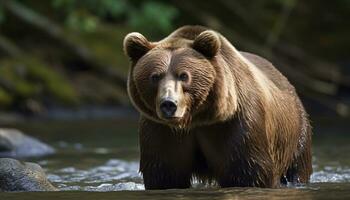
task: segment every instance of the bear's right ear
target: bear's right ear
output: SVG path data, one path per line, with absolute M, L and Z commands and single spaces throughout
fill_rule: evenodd
M 125 54 L 133 61 L 136 61 L 148 52 L 152 47 L 151 43 L 141 34 L 136 32 L 132 32 L 134 33 L 129 33 L 124 39 L 123 46 Z
M 216 55 L 220 48 L 221 44 L 220 39 L 217 33 L 213 31 L 209 30 L 205 31 L 204 31 L 197 36 L 194 41 L 192 45 L 193 48 L 197 51 L 204 55 L 205 57 L 210 58 L 214 57 Z

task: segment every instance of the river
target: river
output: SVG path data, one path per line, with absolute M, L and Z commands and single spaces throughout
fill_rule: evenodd
M 32 121 L 13 124 L 11 126 L 19 129 L 55 147 L 58 151 L 54 156 L 27 160 L 39 163 L 45 170 L 50 181 L 63 191 L 57 192 L 44 192 L 0 193 L 0 200 L 10 199 L 21 200 L 48 199 L 52 200 L 61 199 L 82 199 L 86 200 L 99 199 L 209 199 L 342 199 L 350 199 L 350 131 L 348 122 L 340 120 L 321 120 L 314 122 L 315 126 L 313 138 L 313 166 L 314 172 L 311 178 L 311 183 L 306 185 L 293 186 L 277 189 L 243 188 L 227 188 L 223 189 L 205 186 L 195 182 L 192 189 L 182 190 L 150 191 L 145 191 L 142 182 L 142 178 L 138 172 L 138 162 L 139 156 L 138 147 L 137 124 L 136 120 L 108 119 L 110 120 L 84 120 L 62 121 Z

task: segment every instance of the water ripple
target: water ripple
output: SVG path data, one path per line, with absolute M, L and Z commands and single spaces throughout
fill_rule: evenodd
M 131 190 L 143 190 L 144 187 L 141 175 L 138 172 L 139 162 L 135 161 L 127 161 L 116 159 L 112 159 L 103 164 L 84 170 L 73 167 L 68 167 L 53 171 L 48 174 L 49 180 L 59 187 L 62 190 L 72 190 L 95 191 L 108 191 Z M 350 167 L 328 166 L 320 167 L 314 163 L 314 172 L 311 177 L 311 183 L 325 183 L 323 182 L 341 183 L 350 182 Z M 194 183 L 194 187 L 205 187 L 198 183 Z
M 124 161 L 116 159 L 112 159 L 102 165 L 92 168 L 85 170 L 78 169 L 74 167 L 63 168 L 48 174 L 48 179 L 55 184 L 62 190 L 76 190 L 99 191 L 105 191 L 128 190 L 140 190 L 145 188 L 142 183 L 142 179 L 138 171 L 138 162 L 132 162 Z
M 327 166 L 322 169 L 313 173 L 311 177 L 311 181 L 312 183 L 321 182 L 331 182 L 335 183 L 350 182 L 350 168 L 336 167 Z

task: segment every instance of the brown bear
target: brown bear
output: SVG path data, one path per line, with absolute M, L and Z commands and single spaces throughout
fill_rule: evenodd
M 131 65 L 128 78 L 128 93 L 133 104 L 141 114 L 139 126 L 141 158 L 140 167 L 146 189 L 189 188 L 194 178 L 202 182 L 217 184 L 222 187 L 268 187 L 275 188 L 288 181 L 295 183 L 307 183 L 312 172 L 311 157 L 311 129 L 307 114 L 294 88 L 282 74 L 268 61 L 256 55 L 237 51 L 233 45 L 219 33 L 201 26 L 183 26 L 159 42 L 151 42 L 139 33 L 129 33 L 124 40 L 124 51 L 131 61 Z

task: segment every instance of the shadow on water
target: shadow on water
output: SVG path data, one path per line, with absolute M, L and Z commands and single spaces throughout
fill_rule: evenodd
M 49 121 L 45 122 L 37 121 L 17 124 L 16 127 L 25 132 L 31 134 L 52 145 L 57 149 L 57 154 L 49 157 L 31 160 L 38 163 L 46 170 L 49 180 L 63 191 L 59 192 L 40 193 L 0 193 L 0 199 L 27 199 L 31 200 L 38 199 L 57 199 L 61 198 L 72 199 L 82 198 L 87 199 L 207 199 L 298 199 L 350 199 L 350 159 L 348 155 L 350 151 L 350 138 L 346 128 L 347 124 L 343 122 L 320 121 L 315 129 L 313 148 L 313 164 L 314 172 L 311 178 L 311 183 L 305 186 L 276 189 L 242 188 L 230 188 L 226 189 L 208 188 L 195 182 L 193 189 L 185 190 L 145 191 L 140 174 L 138 172 L 138 160 L 139 156 L 138 149 L 137 122 L 133 120 L 122 120 L 70 121 Z

